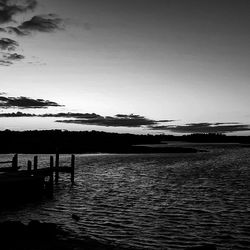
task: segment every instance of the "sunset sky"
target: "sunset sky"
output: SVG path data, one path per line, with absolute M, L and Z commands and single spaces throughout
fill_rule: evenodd
M 9 129 L 17 130 L 38 129 L 96 130 L 103 131 L 139 133 L 161 133 L 172 134 L 217 132 L 250 136 L 250 0 L 244 0 L 27 0 L 0 0 L 0 130 Z

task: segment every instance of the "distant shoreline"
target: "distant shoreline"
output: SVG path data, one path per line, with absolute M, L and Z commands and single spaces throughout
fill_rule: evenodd
M 250 137 L 234 136 L 227 136 L 223 134 L 196 134 L 179 136 L 165 135 L 164 134 L 158 135 L 144 135 L 126 134 L 110 133 L 94 131 L 80 131 L 80 132 L 56 130 L 50 130 L 18 131 L 14 131 L 7 130 L 3 131 L 0 131 L 0 154 L 15 153 L 33 153 L 37 154 L 42 153 L 81 153 L 110 153 L 129 154 L 133 153 L 137 154 L 144 153 L 193 153 L 200 152 L 200 150 L 193 147 L 199 144 L 207 144 L 238 143 L 242 145 L 250 145 Z M 164 144 L 162 142 L 168 143 L 166 148 Z M 158 145 L 164 145 L 159 147 L 153 145 Z M 151 147 L 145 145 L 152 145 Z
M 168 153 L 190 153 L 205 152 L 205 150 L 199 150 L 194 148 L 186 147 L 158 147 L 138 146 L 130 146 L 132 147 L 124 148 L 119 148 L 115 150 L 109 149 L 110 150 L 96 151 L 66 151 L 60 151 L 61 154 L 72 154 L 70 153 L 79 154 L 147 154 Z M 57 152 L 42 150 L 39 151 L 35 149 L 30 151 L 22 150 L 16 152 L 12 151 L 0 151 L 0 154 L 12 154 L 16 153 L 23 154 L 53 154 Z

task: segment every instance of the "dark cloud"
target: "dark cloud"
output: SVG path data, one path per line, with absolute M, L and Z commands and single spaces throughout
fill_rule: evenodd
M 103 117 L 99 115 L 94 113 L 73 113 L 69 112 L 67 113 L 63 113 L 49 114 L 45 114 L 40 116 L 47 117 L 59 117 L 68 118 L 85 119 L 98 119 Z
M 11 113 L 0 113 L 0 118 L 17 117 L 34 117 L 38 115 L 33 114 L 18 112 L 14 113 L 15 112 Z
M 23 36 L 28 35 L 28 33 L 23 31 L 16 27 L 8 26 L 10 27 L 7 27 L 3 29 L 0 30 L 0 31 L 14 35 Z
M 17 4 L 17 1 L 7 0 L 0 0 L 0 24 L 8 23 L 9 22 L 13 21 L 13 17 L 18 14 L 25 13 L 25 12 L 34 10 L 37 5 L 37 1 L 35 0 L 19 0 Z
M 117 114 L 116 117 L 120 118 L 135 119 L 144 119 L 144 117 L 139 115 L 132 114 L 128 115 L 121 114 Z M 175 120 L 158 120 L 154 122 L 157 122 L 155 123 L 164 122 L 171 122 Z
M 25 58 L 24 56 L 16 53 L 7 53 L 2 56 L 7 60 L 12 60 L 10 61 L 15 60 L 21 60 Z
M 49 14 L 47 15 L 41 15 L 32 17 L 30 20 L 24 22 L 18 26 L 17 27 L 13 26 L 9 26 L 4 28 L 0 28 L 0 32 L 2 32 L 14 35 L 21 36 L 26 36 L 31 34 L 31 32 L 53 32 L 57 30 L 62 30 L 63 28 L 63 19 L 60 18 L 53 14 Z
M 135 127 L 152 126 L 158 124 L 159 121 L 146 118 L 142 116 L 133 114 L 129 115 L 117 114 L 119 115 L 113 116 L 115 117 L 110 116 L 106 116 L 106 117 L 102 116 L 92 117 L 94 118 L 79 119 L 77 116 L 77 119 L 71 120 L 57 120 L 57 122 L 69 123 L 87 125 L 93 125 L 111 127 Z
M 7 38 L 1 38 L 0 41 L 0 50 L 14 51 L 19 45 L 18 42 L 17 42 L 14 40 Z
M 20 54 L 15 53 L 11 53 L 8 51 L 12 51 L 15 50 L 16 46 L 18 46 L 18 43 L 13 40 L 5 38 L 1 39 L 0 40 L 0 50 L 3 50 L 3 52 L 0 51 L 0 66 L 9 66 L 13 64 L 13 61 L 16 61 L 24 59 L 24 56 Z M 7 51 L 9 52 L 6 52 Z
M 113 116 L 102 116 L 98 114 L 92 113 L 75 113 L 67 112 L 69 113 L 41 114 L 34 114 L 28 113 L 17 112 L 13 113 L 0 113 L 0 118 L 13 117 L 48 117 L 75 118 L 68 120 L 57 120 L 56 122 L 75 124 L 88 125 L 92 125 L 110 127 L 124 127 L 137 128 L 142 127 L 147 128 L 151 130 L 163 131 L 167 131 L 177 133 L 187 134 L 200 133 L 228 133 L 244 131 L 250 131 L 250 125 L 237 123 L 238 122 L 224 123 L 191 123 L 184 125 L 158 125 L 164 121 L 162 120 L 155 120 L 149 119 L 139 115 L 128 115 L 120 114 Z M 0 96 L 0 107 L 4 107 L 35 108 L 42 108 L 52 106 L 61 106 L 53 102 L 46 101 L 39 99 L 35 100 L 27 98 L 26 99 L 34 101 L 32 104 L 27 102 L 23 104 L 17 103 L 14 107 L 13 103 L 4 106 L 2 102 L 6 102 L 4 98 Z M 163 120 L 166 122 L 171 122 L 174 120 Z M 22 97 L 14 99 L 16 100 L 22 98 Z
M 220 122 L 212 124 L 217 126 L 218 125 L 227 125 L 232 124 L 230 125 L 235 124 L 241 124 L 237 122 L 229 122 L 225 123 Z
M 24 22 L 19 26 L 18 26 L 17 30 L 23 34 L 28 34 L 33 31 L 46 32 L 52 32 L 57 30 L 62 29 L 62 19 L 53 14 L 49 14 L 47 15 L 34 16 L 29 20 Z M 15 31 L 16 33 L 18 32 L 16 31 Z
M 4 59 L 0 59 L 0 66 L 9 66 L 13 64 L 12 62 Z
M 24 59 L 24 56 L 16 53 L 10 53 L 11 51 L 15 51 L 19 44 L 18 42 L 12 39 L 8 38 L 0 38 L 0 66 L 9 66 L 13 64 L 13 61 Z
M 1 117 L 51 117 L 72 118 L 91 119 L 95 119 L 101 117 L 100 115 L 93 113 L 69 113 L 71 112 L 66 113 L 44 114 L 35 114 L 19 112 L 13 112 L 11 113 L 4 113 L 0 114 Z
M 57 103 L 46 100 L 40 99 L 34 99 L 26 97 L 10 97 L 0 96 L 0 108 L 27 108 L 25 109 L 32 108 L 45 108 L 55 106 L 53 107 L 62 106 L 58 104 Z
M 233 123 L 189 123 L 191 124 L 172 126 L 151 126 L 150 129 L 153 130 L 165 131 L 169 131 L 177 133 L 227 133 L 245 131 L 250 131 L 250 125 L 245 124 Z
M 169 120 L 158 120 L 158 122 L 162 123 L 169 122 L 173 122 L 177 120 L 173 120 L 167 119 Z
M 58 120 L 55 122 L 67 123 L 87 125 L 93 125 L 109 127 L 144 127 L 151 126 L 159 124 L 159 120 L 154 120 L 138 115 L 130 114 L 132 115 L 126 115 L 120 114 L 113 116 L 102 116 L 98 114 L 92 113 L 72 113 L 70 112 L 66 113 L 44 114 L 33 114 L 27 113 L 17 112 L 15 113 L 4 113 L 0 114 L 0 117 L 41 117 L 72 118 L 68 120 Z M 169 122 L 173 120 L 165 120 L 165 122 Z M 1 96 L 0 98 L 0 108 L 1 106 Z
M 116 117 L 119 118 L 133 118 L 131 119 L 135 118 L 139 118 L 142 116 L 132 114 L 128 115 L 124 114 L 117 114 Z
M 63 28 L 63 20 L 54 14 L 40 15 L 33 16 L 31 19 L 18 24 L 15 20 L 14 17 L 19 14 L 25 13 L 28 11 L 33 11 L 37 6 L 37 0 L 0 0 L 0 25 L 3 25 L 0 28 L 0 32 L 4 33 L 7 35 L 9 34 L 19 36 L 25 36 L 30 35 L 33 31 L 42 32 L 52 32 Z M 0 51 L 14 51 L 19 45 L 17 42 L 9 38 L 0 38 Z M 24 55 L 13 54 L 11 55 L 7 55 L 4 57 L 0 57 L 0 66 L 9 66 L 13 64 L 13 61 L 18 60 L 24 59 Z M 10 27 L 5 25 L 11 22 Z

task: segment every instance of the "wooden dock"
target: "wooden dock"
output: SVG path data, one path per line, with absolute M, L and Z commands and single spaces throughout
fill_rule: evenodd
M 65 173 L 70 174 L 70 179 L 72 184 L 74 184 L 75 166 L 75 155 L 71 155 L 71 160 L 69 166 L 60 166 L 60 155 L 50 156 L 50 162 L 48 167 L 44 168 L 38 168 L 38 156 L 34 156 L 33 161 L 28 160 L 26 169 L 20 171 L 20 167 L 18 163 L 18 154 L 15 154 L 12 160 L 8 161 L 0 162 L 0 164 L 10 164 L 10 167 L 0 167 L 0 199 L 9 200 L 18 198 L 22 199 L 24 197 L 35 197 L 40 195 L 45 192 L 53 193 L 54 185 L 59 183 L 59 173 Z

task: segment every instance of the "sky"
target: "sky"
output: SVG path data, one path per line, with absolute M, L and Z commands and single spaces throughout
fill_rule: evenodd
M 236 135 L 250 135 L 250 59 L 250 0 L 88 0 L 0 0 L 0 130 L 9 129 L 17 130 L 38 129 L 94 130 L 115 132 L 166 134 L 207 133 L 224 133 Z

